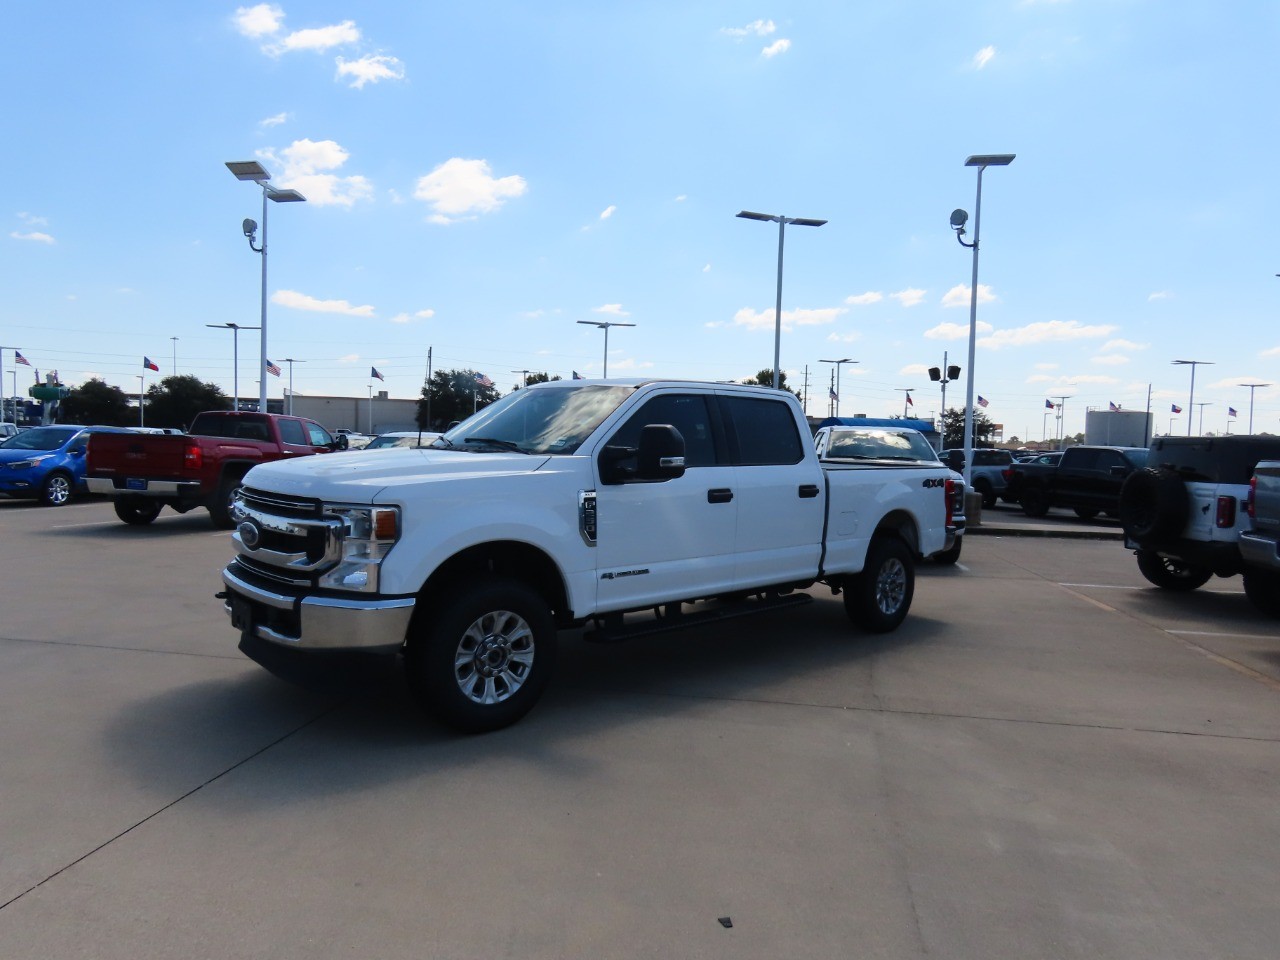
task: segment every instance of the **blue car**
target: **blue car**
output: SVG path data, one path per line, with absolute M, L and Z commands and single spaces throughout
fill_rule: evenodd
M 127 429 L 101 426 L 52 425 L 28 429 L 0 443 L 0 493 L 19 498 L 36 498 L 48 506 L 63 506 L 75 495 L 86 490 L 84 478 L 88 437 L 95 432 L 128 433 Z

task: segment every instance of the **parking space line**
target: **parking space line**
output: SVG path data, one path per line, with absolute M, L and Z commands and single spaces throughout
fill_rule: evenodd
M 1261 640 L 1275 640 L 1280 638 L 1274 634 L 1250 634 L 1219 632 L 1169 629 L 1165 632 L 1180 635 L 1225 638 L 1231 638 Z
M 1080 588 L 1110 590 L 1128 590 L 1133 591 L 1147 589 L 1141 586 L 1106 584 L 1068 583 L 1060 583 L 1058 585 L 1065 588 Z

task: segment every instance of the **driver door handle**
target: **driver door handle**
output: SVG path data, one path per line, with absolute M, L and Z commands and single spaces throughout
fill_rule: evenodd
M 707 497 L 708 503 L 714 504 L 731 502 L 733 498 L 733 493 L 731 489 L 727 488 L 716 488 L 708 490 Z

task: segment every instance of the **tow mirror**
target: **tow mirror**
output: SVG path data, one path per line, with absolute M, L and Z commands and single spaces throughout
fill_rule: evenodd
M 683 476 L 685 469 L 685 442 L 678 430 L 671 424 L 649 424 L 642 428 L 637 455 L 637 479 L 653 481 L 673 479 Z
M 337 451 L 343 451 L 349 449 L 349 441 L 347 435 L 343 434 L 339 434 L 333 439 L 332 447 Z

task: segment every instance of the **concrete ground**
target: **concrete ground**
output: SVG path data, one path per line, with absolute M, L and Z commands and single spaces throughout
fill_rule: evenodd
M 618 646 L 591 646 L 565 634 L 559 673 L 543 703 L 515 728 L 482 737 L 458 737 L 421 721 L 390 667 L 339 696 L 287 686 L 242 657 L 214 594 L 231 545 L 202 512 L 129 529 L 100 501 L 55 510 L 0 501 L 0 958 L 411 958 L 855 957 L 1038 960 L 1042 958 L 1274 958 L 1280 940 L 1280 789 L 1280 624 L 1253 611 L 1236 580 L 1217 580 L 1191 595 L 1168 595 L 1145 584 L 1124 546 L 1108 540 L 974 535 L 956 567 L 922 566 L 911 616 L 895 634 L 873 638 L 850 629 L 839 600 L 818 588 L 809 607 Z

